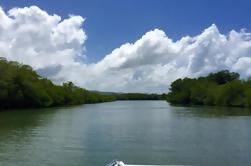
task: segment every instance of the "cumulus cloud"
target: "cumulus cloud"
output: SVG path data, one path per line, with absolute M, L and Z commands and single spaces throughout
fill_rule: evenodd
M 212 25 L 196 36 L 187 36 L 175 41 L 168 37 L 165 32 L 159 29 L 155 29 L 146 33 L 139 39 L 133 43 L 126 43 L 114 50 L 97 63 L 89 64 L 84 63 L 84 43 L 87 38 L 85 32 L 82 27 L 84 20 L 81 16 L 70 16 L 66 20 L 57 15 L 51 15 L 35 6 L 23 8 L 14 8 L 6 12 L 0 9 L 0 55 L 5 57 L 10 60 L 15 60 L 32 66 L 41 74 L 50 78 L 59 83 L 70 80 L 78 85 L 91 89 L 106 91 L 145 92 L 166 92 L 170 83 L 176 79 L 182 77 L 195 77 L 219 70 L 226 69 L 240 73 L 243 78 L 247 77 L 251 75 L 251 34 L 243 30 L 238 31 L 233 30 L 226 34 L 220 33 L 216 25 Z
M 194 37 L 186 36 L 176 41 L 174 41 L 167 36 L 162 30 L 156 29 L 146 33 L 142 38 L 133 43 L 127 43 L 116 49 L 110 54 L 105 56 L 103 60 L 94 65 L 97 71 L 103 70 L 107 73 L 103 76 L 110 78 L 106 81 L 112 83 L 106 84 L 102 88 L 106 89 L 110 86 L 127 91 L 148 91 L 163 92 L 167 91 L 168 85 L 177 78 L 184 77 L 194 77 L 208 74 L 210 72 L 226 69 L 240 73 L 242 77 L 248 77 L 251 73 L 251 34 L 244 31 L 237 32 L 233 30 L 227 35 L 221 34 L 216 25 L 212 24 L 209 28 L 205 29 L 202 33 Z
M 85 18 L 78 16 L 71 16 L 67 19 L 62 20 L 61 16 L 55 15 L 50 15 L 46 12 L 35 6 L 30 7 L 20 8 L 14 8 L 5 13 L 1 7 L 0 10 L 0 55 L 5 57 L 9 60 L 15 60 L 26 64 L 30 64 L 33 68 L 38 69 L 50 68 L 53 66 L 62 66 L 74 63 L 76 58 L 83 56 L 83 45 L 86 39 L 86 35 L 82 27 Z

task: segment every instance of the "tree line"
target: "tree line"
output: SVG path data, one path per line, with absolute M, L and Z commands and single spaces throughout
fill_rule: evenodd
M 118 100 L 164 100 L 165 98 L 165 94 L 159 94 L 153 93 L 149 94 L 143 93 L 114 93 L 113 96 Z
M 62 85 L 56 85 L 52 83 L 49 79 L 43 78 L 36 73 L 30 66 L 21 64 L 17 62 L 13 61 L 8 61 L 2 57 L 0 60 L 0 108 L 14 108 L 37 107 L 45 107 L 54 106 L 69 105 L 89 103 L 93 103 L 111 101 L 115 100 L 115 97 L 88 91 L 88 90 L 76 86 L 71 82 L 67 82 Z
M 112 101 L 119 100 L 154 100 L 159 99 L 161 95 L 154 94 L 128 93 L 116 93 L 106 94 L 98 92 L 90 91 L 79 87 L 70 82 L 63 83 L 62 85 L 55 85 L 51 80 L 42 77 L 35 72 L 30 66 L 21 64 L 17 62 L 13 61 L 8 61 L 4 58 L 0 58 L 0 109 L 7 108 L 16 108 L 39 107 L 46 107 L 68 105 L 72 105 L 90 103 L 95 103 Z
M 190 78 L 178 79 L 172 83 L 169 89 L 169 92 L 166 97 L 167 101 L 173 104 L 181 104 L 204 105 L 215 105 L 224 106 L 247 107 L 251 107 L 251 79 L 241 80 L 239 74 L 234 72 L 229 72 L 228 70 L 225 70 L 214 73 L 211 73 L 204 77 L 194 78 Z

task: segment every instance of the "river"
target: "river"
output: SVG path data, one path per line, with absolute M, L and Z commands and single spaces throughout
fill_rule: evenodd
M 118 159 L 130 164 L 165 164 L 223 166 L 251 165 L 251 111 L 246 109 L 236 108 L 204 107 L 178 107 L 170 106 L 166 101 L 118 101 L 98 104 L 89 104 L 78 106 L 57 108 L 10 111 L 0 111 L 0 166 L 102 166 L 114 159 Z

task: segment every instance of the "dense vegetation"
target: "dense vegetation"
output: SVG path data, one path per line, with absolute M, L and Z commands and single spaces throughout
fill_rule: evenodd
M 238 73 L 235 73 L 224 70 L 225 71 L 220 71 L 216 73 L 212 73 L 205 77 L 194 78 L 190 78 L 178 79 L 172 83 L 170 87 L 170 91 L 167 95 L 167 100 L 172 104 L 183 104 L 206 105 L 213 105 L 226 106 L 247 107 L 251 107 L 251 79 L 244 80 L 240 80 Z
M 116 97 L 99 94 L 100 93 L 91 92 L 76 86 L 71 82 L 64 83 L 62 86 L 53 84 L 50 80 L 40 77 L 31 67 L 27 65 L 23 65 L 12 61 L 8 61 L 1 57 L 0 62 L 0 108 L 9 108 L 32 107 L 44 107 L 64 105 L 68 105 L 88 103 L 95 103 L 100 102 L 111 101 L 115 100 Z
M 71 82 L 63 83 L 63 85 L 55 85 L 49 80 L 38 75 L 30 66 L 21 64 L 17 62 L 11 61 L 1 58 L 0 61 L 0 108 L 15 108 L 38 107 L 45 107 L 67 105 L 71 105 L 89 103 L 94 103 L 111 101 L 118 100 L 155 100 L 164 99 L 163 95 L 154 94 L 132 93 L 105 93 L 90 91 L 84 89 L 76 86 Z

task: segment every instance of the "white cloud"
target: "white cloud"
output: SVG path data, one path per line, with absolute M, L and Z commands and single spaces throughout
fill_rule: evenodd
M 195 77 L 219 70 L 226 69 L 240 73 L 243 78 L 251 75 L 251 34 L 243 30 L 239 32 L 233 30 L 226 35 L 220 33 L 216 25 L 212 25 L 200 34 L 193 37 L 187 36 L 175 41 L 169 38 L 162 30 L 156 29 L 148 32 L 134 43 L 127 43 L 114 50 L 100 61 L 92 64 L 86 64 L 79 59 L 83 59 L 84 42 L 87 38 L 82 26 L 84 19 L 79 16 L 72 16 L 63 20 L 57 15 L 51 15 L 35 6 L 27 8 L 15 8 L 10 10 L 7 14 L 0 8 L 0 54 L 11 60 L 16 60 L 30 65 L 41 73 L 58 82 L 70 80 L 81 86 L 91 89 L 107 91 L 144 92 L 166 92 L 170 83 L 180 77 Z
M 6 13 L 0 8 L 0 55 L 5 57 L 10 60 L 16 60 L 23 63 L 32 65 L 35 69 L 39 69 L 49 67 L 56 65 L 63 65 L 72 64 L 78 56 L 82 56 L 83 46 L 86 37 L 85 33 L 81 27 L 84 20 L 81 16 L 71 16 L 67 19 L 62 20 L 60 16 L 56 15 L 50 15 L 46 12 L 35 6 L 20 8 L 14 8 L 10 10 Z
M 158 29 L 148 32 L 140 39 L 134 43 L 127 43 L 116 49 L 111 54 L 106 55 L 104 59 L 96 64 L 95 65 L 98 71 L 104 71 L 108 73 L 103 75 L 109 78 L 101 89 L 108 89 L 113 87 L 117 90 L 128 91 L 146 91 L 165 92 L 171 82 L 180 77 L 194 77 L 207 74 L 219 70 L 227 69 L 240 73 L 242 77 L 248 77 L 251 73 L 251 34 L 241 30 L 240 32 L 232 31 L 227 35 L 221 34 L 215 24 L 206 29 L 200 34 L 194 37 L 186 36 L 177 41 L 174 41 L 166 36 L 164 32 Z

